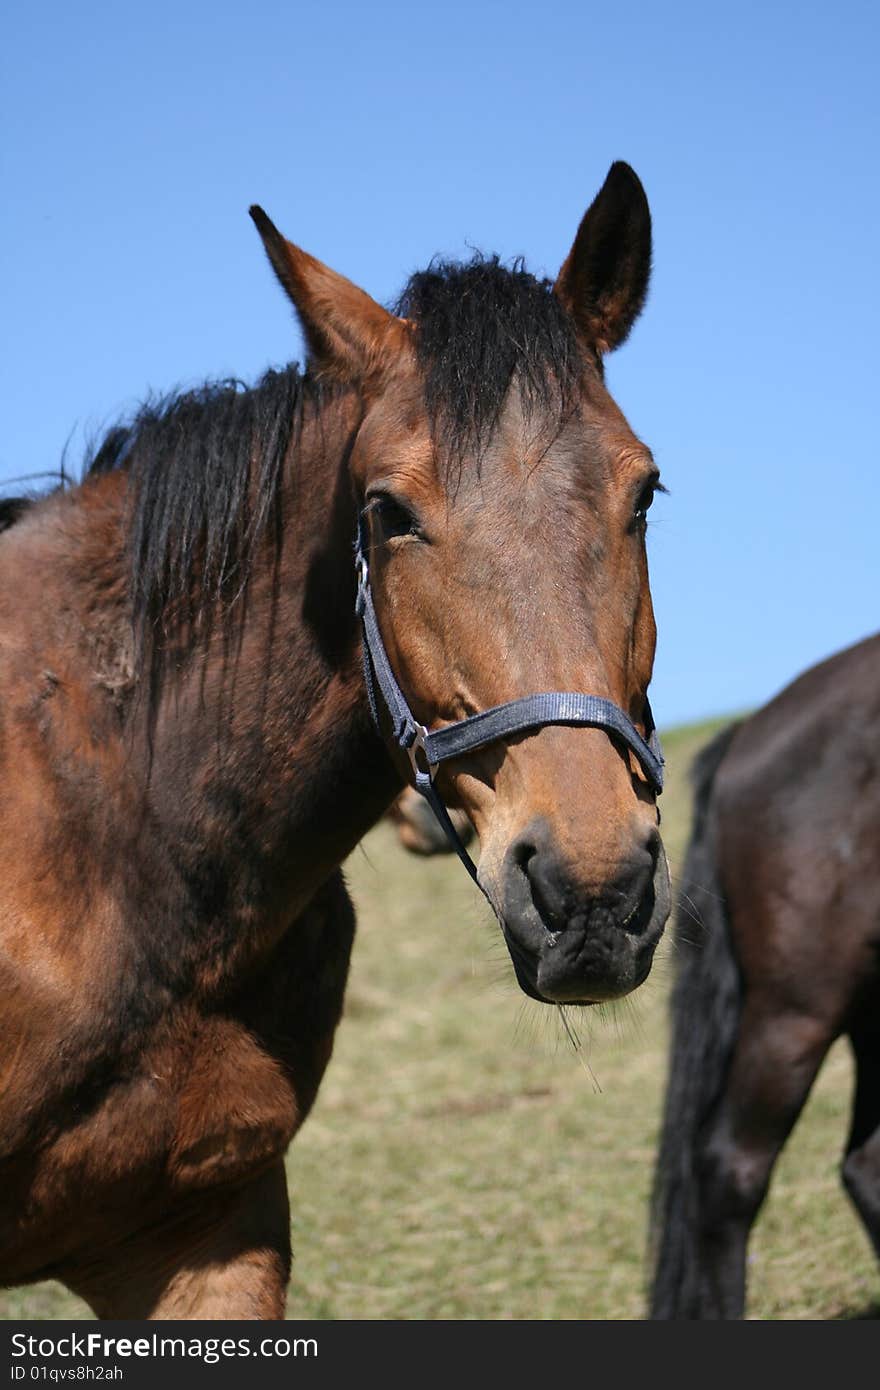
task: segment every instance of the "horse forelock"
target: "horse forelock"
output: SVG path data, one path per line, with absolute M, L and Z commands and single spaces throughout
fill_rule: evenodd
M 414 347 L 424 382 L 425 405 L 435 443 L 459 469 L 468 455 L 478 462 L 500 419 L 509 392 L 515 384 L 526 420 L 540 412 L 548 415 L 556 430 L 576 403 L 580 384 L 588 367 L 572 317 L 553 292 L 552 282 L 535 278 L 518 258 L 508 268 L 495 256 L 476 255 L 467 263 L 437 261 L 411 277 L 395 310 L 414 325 Z

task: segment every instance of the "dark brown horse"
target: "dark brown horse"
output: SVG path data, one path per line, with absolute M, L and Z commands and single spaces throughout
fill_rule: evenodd
M 656 1318 L 736 1318 L 744 1313 L 746 1250 L 749 1232 L 768 1189 L 774 1164 L 794 1125 L 832 1041 L 847 1035 L 856 1061 L 856 1086 L 842 1181 L 880 1256 L 880 742 L 880 636 L 873 637 L 807 672 L 758 713 L 722 732 L 695 763 L 695 821 L 685 866 L 682 905 L 677 915 L 678 971 L 672 1002 L 673 1035 L 663 1130 L 655 1181 L 653 1220 L 654 1270 L 651 1313 Z
M 109 434 L 77 486 L 8 510 L 0 547 L 0 711 L 3 763 L 0 988 L 0 1276 L 6 1284 L 56 1277 L 105 1317 L 282 1317 L 290 1256 L 284 1152 L 314 1101 L 341 1012 L 355 919 L 338 866 L 409 780 L 409 761 L 370 716 L 355 601 L 354 537 L 367 532 L 372 593 L 390 661 L 417 715 L 430 729 L 536 690 L 588 691 L 616 704 L 643 730 L 655 637 L 643 534 L 658 471 L 604 387 L 602 357 L 625 338 L 646 296 L 651 226 L 643 189 L 628 166 L 616 164 L 587 214 L 554 285 L 489 259 L 433 267 L 412 279 L 395 314 L 285 239 L 258 208 L 252 211 L 272 265 L 302 321 L 309 370 L 270 373 L 252 390 L 225 385 L 165 400 Z M 541 1001 L 587 1003 L 627 993 L 645 978 L 669 908 L 654 794 L 629 746 L 604 729 L 551 726 L 524 732 L 443 765 L 436 782 L 449 804 L 466 812 L 481 838 L 480 883 L 494 905 L 524 988 Z

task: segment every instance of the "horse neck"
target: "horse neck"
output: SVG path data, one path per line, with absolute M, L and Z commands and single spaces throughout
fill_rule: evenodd
M 211 876 L 228 886 L 228 910 L 273 934 L 286 926 L 386 809 L 401 785 L 373 725 L 363 675 L 353 557 L 356 513 L 347 464 L 360 416 L 358 402 L 349 394 L 328 404 L 304 426 L 286 461 L 281 490 L 277 543 L 266 539 L 229 634 L 216 631 L 208 647 L 188 663 L 186 675 L 163 690 L 152 730 L 151 801 L 168 835 L 180 827 L 179 845 L 186 845 L 184 878 Z

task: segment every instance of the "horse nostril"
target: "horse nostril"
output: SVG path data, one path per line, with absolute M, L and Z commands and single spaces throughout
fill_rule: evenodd
M 621 904 L 624 914 L 618 924 L 631 935 L 640 935 L 652 919 L 655 903 L 654 881 L 661 851 L 661 841 L 658 833 L 653 830 L 645 845 L 645 852 L 639 856 L 639 862 L 630 868 L 627 875 L 621 880 L 619 892 Z
M 542 836 L 541 827 L 531 824 L 509 849 L 508 902 L 510 907 L 522 911 L 533 910 L 545 931 L 554 937 L 569 929 L 596 931 L 620 931 L 631 937 L 641 936 L 653 919 L 655 904 L 654 878 L 662 850 L 659 834 L 653 828 L 629 859 L 620 865 L 616 874 L 608 878 L 599 891 L 587 891 L 570 865 L 559 856 L 551 836 Z
M 639 936 L 645 931 L 653 918 L 656 900 L 652 874 L 646 877 L 640 875 L 640 883 L 632 898 L 629 910 L 619 926 L 630 936 Z
M 546 929 L 554 933 L 562 930 L 567 924 L 569 914 L 568 889 L 568 879 L 553 853 L 536 845 L 533 838 L 524 838 L 512 847 L 511 857 L 516 870 L 524 879 L 528 894 Z
M 652 873 L 656 870 L 662 849 L 662 842 L 659 830 L 659 814 L 658 816 L 657 827 L 653 827 L 649 832 L 645 848 L 650 858 Z
M 516 842 L 511 848 L 510 855 L 513 865 L 529 879 L 529 866 L 537 852 L 536 846 L 528 840 L 524 839 Z
M 566 925 L 565 905 L 558 881 L 559 873 L 552 849 L 539 844 L 540 834 L 531 826 L 528 832 L 515 841 L 509 850 L 510 880 L 516 898 L 523 906 L 530 905 L 535 909 L 545 929 L 555 933 Z

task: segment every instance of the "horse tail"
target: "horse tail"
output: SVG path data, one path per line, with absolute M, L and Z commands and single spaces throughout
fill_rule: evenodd
M 738 1024 L 740 1009 L 740 977 L 733 950 L 716 857 L 712 795 L 715 777 L 739 724 L 729 725 L 702 750 L 693 764 L 694 812 L 675 920 L 676 977 L 671 996 L 671 1043 L 663 1118 L 651 1200 L 649 1257 L 652 1273 L 649 1316 L 657 1320 L 699 1317 L 699 1199 L 697 1152 L 700 1131 L 720 1097 Z

